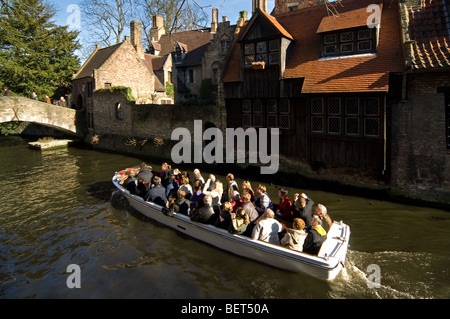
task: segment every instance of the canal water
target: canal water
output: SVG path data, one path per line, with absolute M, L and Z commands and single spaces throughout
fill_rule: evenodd
M 23 298 L 68 298 L 79 299 L 84 298 L 231 299 L 305 299 L 395 299 L 450 298 L 450 212 L 430 208 L 418 207 L 308 189 L 289 189 L 291 196 L 296 192 L 305 192 L 318 203 L 326 205 L 332 218 L 346 222 L 351 228 L 350 248 L 344 271 L 332 282 L 325 282 L 305 275 L 286 272 L 236 256 L 183 236 L 175 231 L 153 222 L 125 209 L 114 208 L 109 200 L 111 193 L 111 179 L 115 171 L 140 164 L 142 159 L 76 148 L 42 151 L 31 150 L 27 146 L 28 141 L 19 137 L 0 137 L 0 299 Z M 69 289 L 67 267 L 73 264 L 80 266 L 79 279 L 82 288 Z M 276 198 L 276 187 L 272 184 L 270 191 L 272 198 Z M 159 169 L 161 163 L 149 163 Z M 224 176 L 218 178 L 224 182 Z

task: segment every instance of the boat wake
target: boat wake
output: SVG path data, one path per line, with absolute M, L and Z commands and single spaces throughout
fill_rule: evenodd
M 435 298 L 449 298 L 449 288 L 444 286 L 449 273 L 449 267 L 446 263 L 447 258 L 436 256 L 428 253 L 391 251 L 369 253 L 349 250 L 347 256 L 345 267 L 339 276 L 335 279 L 335 284 L 331 292 L 331 297 L 336 298 L 352 298 L 356 295 L 366 299 L 412 299 Z M 436 285 L 443 285 L 442 295 L 432 295 L 430 291 L 436 291 Z

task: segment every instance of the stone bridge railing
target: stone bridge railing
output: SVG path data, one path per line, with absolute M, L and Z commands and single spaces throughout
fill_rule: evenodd
M 17 97 L 0 97 L 0 123 L 16 121 L 21 122 L 30 122 L 39 124 L 45 126 L 51 127 L 72 135 L 80 135 L 77 130 L 76 121 L 76 110 L 64 107 L 57 106 L 21 97 Z

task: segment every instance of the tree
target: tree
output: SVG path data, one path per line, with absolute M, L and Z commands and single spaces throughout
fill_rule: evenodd
M 102 44 L 106 46 L 110 46 L 121 42 L 123 34 L 131 19 L 133 14 L 134 4 L 134 0 L 85 0 L 81 2 L 80 7 L 83 14 L 83 19 L 86 26 L 87 24 L 90 34 L 90 39 L 98 44 Z
M 201 8 L 196 4 L 192 5 L 186 0 L 135 0 L 137 7 L 142 9 L 136 11 L 141 13 L 139 18 L 143 26 L 143 28 L 146 32 L 147 40 L 151 40 L 149 32 L 151 27 L 152 16 L 159 14 L 164 17 L 165 26 L 166 33 L 170 34 L 177 32 L 202 28 L 205 28 L 208 18 Z
M 33 91 L 42 97 L 46 94 L 53 97 L 56 93 L 63 95 L 70 92 L 71 77 L 79 66 L 79 61 L 74 52 L 80 47 L 77 40 L 78 32 L 74 31 L 67 31 L 68 27 L 60 27 L 51 22 L 55 14 L 53 7 L 47 4 L 42 0 L 1 0 L 0 5 L 0 82 L 9 87 L 11 91 L 21 96 L 30 97 Z

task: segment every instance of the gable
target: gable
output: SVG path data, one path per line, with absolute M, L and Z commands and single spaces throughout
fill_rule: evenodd
M 273 17 L 262 11 L 258 9 L 249 22 L 244 30 L 238 37 L 238 42 L 243 42 L 254 41 L 262 39 L 275 38 L 285 37 L 292 40 L 292 37 L 277 20 Z

